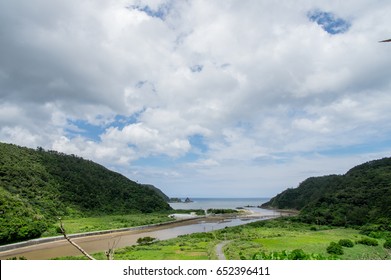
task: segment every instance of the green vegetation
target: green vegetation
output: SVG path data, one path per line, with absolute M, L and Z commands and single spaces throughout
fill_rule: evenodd
M 223 248 L 226 258 L 232 260 L 241 260 L 264 259 L 269 260 L 292 259 L 319 260 L 328 259 L 347 259 L 354 260 L 369 259 L 373 260 L 382 259 L 391 259 L 391 250 L 381 246 L 369 246 L 359 243 L 351 247 L 341 247 L 340 242 L 347 243 L 346 239 L 355 242 L 367 237 L 355 229 L 326 226 L 317 226 L 317 231 L 311 230 L 311 225 L 297 221 L 291 218 L 281 218 L 273 220 L 256 222 L 241 226 L 227 228 L 211 232 L 196 233 L 180 236 L 173 239 L 153 242 L 152 244 L 136 245 L 120 249 L 116 249 L 114 258 L 118 260 L 186 260 L 216 259 L 216 246 L 225 240 L 229 241 Z M 337 255 L 338 251 L 328 249 L 331 243 L 342 250 L 343 255 Z M 98 253 L 93 256 L 98 259 L 105 259 L 104 253 Z M 83 257 L 64 257 L 63 259 L 78 259 Z M 381 244 L 386 241 L 381 238 L 376 240 Z
M 51 226 L 57 221 L 57 217 L 87 217 L 105 215 L 120 215 L 146 213 L 171 210 L 170 206 L 166 202 L 164 196 L 153 187 L 138 184 L 117 173 L 111 171 L 98 164 L 73 155 L 67 155 L 53 151 L 45 151 L 41 148 L 34 150 L 13 145 L 0 143 L 0 244 L 4 244 L 39 237 L 45 232 L 52 231 Z
M 213 233 L 194 233 L 167 240 L 153 242 L 152 244 L 135 245 L 115 250 L 114 259 L 117 260 L 201 260 L 216 259 L 214 248 L 219 241 L 215 238 Z M 87 259 L 83 256 L 77 257 L 68 257 L 56 258 L 61 260 Z M 96 253 L 98 254 L 93 254 L 94 258 L 102 260 L 106 259 L 106 256 L 102 253 Z
M 202 216 L 205 215 L 205 211 L 201 209 L 176 209 L 171 211 L 172 213 L 181 214 L 187 214 L 194 213 L 198 216 Z
M 387 239 L 383 246 L 383 247 L 387 249 L 391 249 L 391 239 Z
M 159 223 L 173 221 L 173 219 L 168 217 L 168 216 L 171 211 L 167 212 L 155 213 L 150 213 L 146 214 L 144 213 L 121 215 L 108 215 L 88 217 L 79 217 L 81 218 L 67 217 L 63 218 L 62 221 L 66 230 L 67 234 L 71 234 L 78 233 L 98 231 L 133 227 L 151 224 L 157 224 Z M 42 233 L 42 237 L 54 236 L 60 234 L 58 221 L 50 225 L 46 231 Z
M 258 253 L 253 256 L 253 260 L 323 260 L 328 259 L 328 258 L 322 255 L 314 254 L 309 254 L 305 253 L 302 249 L 296 249 L 292 251 L 291 251 L 273 252 L 268 253 L 262 251 Z
M 148 237 L 142 237 L 138 238 L 137 243 L 137 244 L 142 245 L 149 245 L 157 240 L 156 239 L 156 238 L 151 237 L 147 236 Z
M 384 158 L 379 160 L 371 161 L 353 168 L 344 175 L 333 175 L 309 178 L 300 184 L 298 188 L 292 189 L 288 189 L 275 197 L 262 206 L 283 209 L 293 209 L 300 210 L 299 216 L 301 221 L 320 225 L 351 226 L 375 225 L 389 231 L 391 230 L 391 158 Z
M 221 239 L 225 238 L 232 241 L 226 245 L 224 251 L 227 259 L 262 259 L 290 259 L 299 258 L 300 255 L 305 259 L 351 259 L 355 260 L 364 259 L 391 259 L 390 251 L 384 248 L 376 247 L 369 247 L 362 244 L 358 244 L 353 247 L 345 247 L 343 255 L 330 254 L 327 249 L 331 242 L 338 244 L 340 240 L 350 239 L 353 242 L 366 238 L 356 229 L 327 226 L 318 226 L 316 231 L 311 230 L 312 225 L 300 222 L 293 218 L 281 218 L 273 220 L 257 222 L 237 227 L 228 228 L 218 231 L 217 237 Z M 380 244 L 385 239 L 377 239 Z M 302 250 L 303 254 L 298 253 L 302 251 L 295 251 L 296 250 Z
M 209 214 L 238 214 L 239 212 L 238 210 L 232 209 L 208 209 L 207 212 Z
M 352 241 L 349 239 L 342 239 L 338 241 L 338 244 L 342 246 L 342 247 L 346 247 L 350 248 L 355 246 L 354 245 L 353 241 Z
M 357 244 L 361 244 L 369 246 L 378 246 L 379 244 L 377 240 L 375 239 L 370 238 L 366 237 L 365 237 L 361 238 L 362 239 L 356 241 Z
M 332 255 L 342 255 L 344 254 L 342 246 L 338 243 L 334 242 L 331 242 L 329 246 L 326 249 L 327 253 L 331 254 Z

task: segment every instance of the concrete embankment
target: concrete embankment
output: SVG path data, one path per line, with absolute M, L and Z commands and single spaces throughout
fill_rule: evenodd
M 200 216 L 198 217 L 190 218 L 172 221 L 154 224 L 134 227 L 129 228 L 125 228 L 106 230 L 90 232 L 72 234 L 68 234 L 68 237 L 73 238 L 101 235 L 113 233 L 132 231 L 138 231 L 148 229 L 158 228 L 159 227 L 173 225 L 183 223 L 185 222 L 200 219 L 205 217 Z M 60 235 L 62 236 L 49 237 L 34 239 L 26 241 L 5 245 L 0 246 L 0 252 L 2 252 L 29 246 L 40 244 L 57 241 L 64 240 L 64 236 Z

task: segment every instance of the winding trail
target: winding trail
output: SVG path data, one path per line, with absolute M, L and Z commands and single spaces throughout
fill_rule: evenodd
M 232 241 L 226 240 L 228 241 L 219 242 L 221 243 L 217 244 L 215 249 L 216 251 L 217 259 L 220 260 L 226 260 L 226 258 L 223 251 L 223 247 Z

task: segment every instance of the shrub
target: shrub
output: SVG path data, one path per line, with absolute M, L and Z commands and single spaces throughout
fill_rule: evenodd
M 294 250 L 290 253 L 289 258 L 292 260 L 304 260 L 308 258 L 307 254 L 301 249 L 296 249 Z
M 391 249 L 391 239 L 387 239 L 383 246 L 383 247 L 387 249 Z
M 328 249 L 326 249 L 329 254 L 336 255 L 342 255 L 344 254 L 343 249 L 341 245 L 335 242 L 331 242 L 329 246 L 326 248 Z
M 378 246 L 378 241 L 375 239 L 370 238 L 366 237 L 361 238 L 360 240 L 356 241 L 356 243 L 365 245 L 370 246 Z
M 140 245 L 145 245 L 150 244 L 156 240 L 156 238 L 151 237 L 147 236 L 146 237 L 138 238 L 137 243 Z
M 339 240 L 338 244 L 342 246 L 343 247 L 353 247 L 354 245 L 353 241 L 352 241 L 349 239 L 343 239 Z

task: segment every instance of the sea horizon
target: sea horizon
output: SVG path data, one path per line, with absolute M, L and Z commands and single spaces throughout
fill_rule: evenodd
M 183 201 L 187 198 L 180 198 L 183 202 L 173 202 L 168 204 L 174 209 L 211 209 L 230 209 L 245 208 L 260 209 L 256 207 L 270 200 L 270 198 L 265 198 L 261 197 L 257 198 L 252 197 L 248 198 L 211 198 L 203 197 L 205 198 L 199 197 L 200 198 L 192 197 L 188 198 L 193 202 L 187 203 Z

